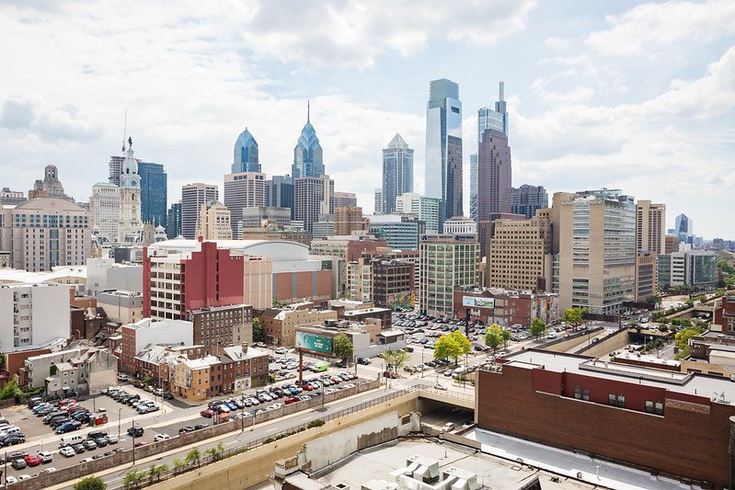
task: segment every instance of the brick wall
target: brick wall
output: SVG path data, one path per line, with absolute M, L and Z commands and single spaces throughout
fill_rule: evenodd
M 478 378 L 478 404 L 477 419 L 479 427 L 511 434 L 544 443 L 567 448 L 573 448 L 615 460 L 654 469 L 664 473 L 711 482 L 721 487 L 729 486 L 728 437 L 730 433 L 729 417 L 735 415 L 735 407 L 716 403 L 701 404 L 692 402 L 693 398 L 677 402 L 672 399 L 678 394 L 668 393 L 663 416 L 605 405 L 534 390 L 534 370 L 514 367 L 505 365 L 501 373 L 480 371 Z M 543 389 L 542 383 L 552 386 L 557 381 L 536 379 L 537 387 Z

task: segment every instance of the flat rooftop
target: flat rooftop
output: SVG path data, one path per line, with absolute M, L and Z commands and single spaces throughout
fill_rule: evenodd
M 478 484 L 487 488 L 511 490 L 523 488 L 537 477 L 541 480 L 543 489 L 550 485 L 553 474 L 487 454 L 477 453 L 471 448 L 431 439 L 415 439 L 386 444 L 361 451 L 343 461 L 319 471 L 311 476 L 310 480 L 320 482 L 323 488 L 328 485 L 347 484 L 352 489 L 358 489 L 367 482 L 378 480 L 396 484 L 396 478 L 391 473 L 406 466 L 409 458 L 420 456 L 438 461 L 440 471 L 446 471 L 453 467 L 469 471 L 476 474 Z M 579 481 L 561 477 L 559 482 L 548 488 L 563 489 L 591 489 L 596 487 Z M 304 485 L 304 475 L 298 473 L 287 477 L 287 480 L 309 490 L 321 487 Z
M 728 378 L 692 373 L 687 373 L 668 371 L 633 365 L 617 363 L 581 356 L 529 349 L 515 353 L 506 357 L 509 366 L 532 369 L 541 368 L 549 371 L 560 372 L 572 372 L 592 377 L 597 377 L 603 379 L 612 379 L 661 388 L 674 392 L 707 397 L 711 399 L 717 398 L 717 403 L 735 404 L 735 382 Z

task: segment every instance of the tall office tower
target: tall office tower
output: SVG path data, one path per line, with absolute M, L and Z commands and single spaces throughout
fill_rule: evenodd
M 173 239 L 182 234 L 181 229 L 181 202 L 172 204 L 167 213 L 167 217 L 166 234 L 169 239 Z
M 478 182 L 478 156 L 476 153 L 470 155 L 470 218 L 478 222 L 477 216 Z
M 653 203 L 649 200 L 639 200 L 636 205 L 636 246 L 637 250 L 646 250 L 655 254 L 661 254 L 665 253 L 665 226 L 666 208 L 665 204 L 657 204 Z
M 200 210 L 202 205 L 218 200 L 218 186 L 201 183 L 194 183 L 182 186 L 181 213 L 181 234 L 184 238 L 191 239 L 196 239 L 197 222 Z
M 374 191 L 374 214 L 384 214 L 384 207 L 383 192 L 382 188 L 375 188 Z
M 294 191 L 293 178 L 288 175 L 284 176 L 273 176 L 271 179 L 267 180 L 267 206 L 279 208 L 289 208 L 291 211 L 291 218 L 293 218 L 294 200 Z
M 327 175 L 322 175 L 318 177 L 303 177 L 294 179 L 294 217 L 296 221 L 302 221 L 304 224 L 304 230 L 310 233 L 313 231 L 313 224 L 318 221 L 320 215 L 328 215 L 333 213 L 333 205 L 334 183 Z
M 109 182 L 119 187 L 120 180 L 120 176 L 122 172 L 123 163 L 126 157 L 123 156 L 111 156 L 108 166 L 109 172 Z M 125 150 L 123 146 L 123 153 Z
M 93 231 L 97 231 L 104 241 L 109 242 L 116 242 L 118 237 L 118 229 L 120 217 L 120 190 L 118 186 L 107 182 L 102 182 L 95 184 L 92 188 L 92 193 L 89 199 L 89 224 Z
M 414 150 L 409 148 L 408 144 L 404 141 L 400 134 L 396 134 L 387 147 L 383 151 L 382 190 L 383 203 L 383 212 L 387 214 L 393 213 L 395 209 L 395 201 L 396 197 L 404 193 L 413 191 L 413 156 Z
M 335 204 L 334 211 L 334 235 L 340 236 L 351 235 L 353 231 L 364 230 L 366 228 L 361 207 L 337 207 Z
M 507 137 L 504 133 L 493 129 L 486 129 L 478 150 L 478 190 L 477 219 L 481 221 L 488 220 L 491 213 L 511 213 L 511 155 Z
M 453 317 L 453 292 L 455 286 L 470 286 L 478 284 L 479 257 L 479 246 L 474 237 L 462 235 L 423 235 L 420 242 L 420 273 L 419 306 L 420 311 L 432 316 L 442 316 Z
M 463 215 L 462 206 L 462 113 L 458 85 L 446 78 L 430 82 L 430 98 L 427 104 L 426 154 L 425 177 L 427 196 L 442 199 L 440 226 L 445 218 Z
M 693 240 L 693 221 L 684 214 L 679 214 L 675 219 L 675 228 L 674 232 L 678 237 L 680 243 L 687 243 L 692 244 Z
M 31 272 L 48 271 L 57 266 L 74 265 L 84 265 L 90 253 L 91 239 L 87 210 L 69 200 L 50 198 L 39 198 L 30 200 L 13 207 L 0 207 L 0 250 L 12 251 L 11 267 Z
M 322 149 L 315 131 L 310 122 L 310 115 L 309 106 L 307 106 L 307 121 L 302 131 L 294 150 L 294 161 L 292 167 L 292 174 L 294 179 L 304 177 L 319 177 L 325 173 L 322 154 Z
M 141 195 L 141 215 L 143 222 L 166 227 L 167 211 L 167 175 L 162 164 L 138 161 L 138 173 L 141 179 L 140 183 Z
M 141 218 L 141 178 L 138 172 L 138 163 L 134 157 L 134 153 L 132 147 L 132 141 L 129 137 L 129 145 L 126 157 L 123 163 L 119 186 L 120 198 L 120 217 L 118 228 L 117 243 L 141 243 L 143 236 L 143 222 Z
M 250 132 L 246 128 L 238 137 L 234 145 L 234 157 L 231 169 L 231 173 L 252 172 L 261 172 L 261 166 L 259 162 L 258 145 Z
M 668 254 L 674 253 L 679 251 L 679 239 L 677 235 L 673 235 L 667 234 L 665 237 L 665 249 L 663 253 Z
M 341 207 L 357 207 L 357 198 L 355 193 L 341 192 L 334 192 L 334 208 Z
M 553 198 L 553 205 L 550 213 L 554 235 L 553 239 L 554 269 L 554 291 L 559 293 L 560 306 L 562 310 L 572 307 L 588 308 L 591 313 L 604 314 L 617 314 L 621 309 L 622 303 L 634 300 L 636 279 L 635 206 L 633 198 L 622 194 L 620 190 L 603 189 L 573 193 L 556 193 Z
M 548 194 L 546 190 L 543 186 L 536 186 L 524 184 L 517 188 L 513 187 L 511 190 L 511 213 L 518 214 L 524 215 L 527 219 L 533 218 L 536 214 L 536 210 L 548 208 Z
M 396 207 L 395 212 L 401 214 L 412 214 L 425 223 L 425 233 L 439 233 L 439 218 L 440 212 L 439 210 L 441 203 L 440 199 L 423 196 L 416 193 L 404 193 L 396 198 Z
M 231 224 L 231 212 L 226 206 L 218 201 L 212 201 L 201 206 L 199 217 L 197 223 L 197 236 L 201 237 L 205 240 L 231 240 L 233 237 L 233 232 Z
M 496 220 L 488 224 L 486 243 L 487 263 L 485 273 L 487 287 L 511 289 L 527 291 L 544 291 L 551 288 L 551 274 L 552 228 L 548 213 L 543 212 L 530 219 L 524 220 Z
M 509 131 L 508 116 L 506 104 L 504 97 L 504 82 L 499 82 L 499 99 L 495 104 L 495 108 L 485 107 L 478 110 L 478 142 L 482 141 L 485 130 L 492 129 L 501 132 L 508 137 Z
M 235 238 L 239 239 L 241 234 L 242 224 L 242 214 L 243 208 L 252 207 L 266 206 L 266 198 L 267 190 L 265 174 L 257 172 L 242 172 L 225 175 L 224 186 L 224 205 L 230 210 L 231 216 L 232 233 Z

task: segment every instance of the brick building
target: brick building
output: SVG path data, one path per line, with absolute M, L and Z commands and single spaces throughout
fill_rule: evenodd
M 539 318 L 548 324 L 554 323 L 560 319 L 561 313 L 559 307 L 558 295 L 553 293 L 540 294 L 529 292 L 523 292 L 494 288 L 458 287 L 454 288 L 453 303 L 453 308 L 456 313 L 456 318 L 465 318 L 469 310 L 471 320 L 480 320 L 486 324 L 496 323 L 502 326 L 509 327 L 516 324 L 529 326 L 533 319 Z
M 207 308 L 188 312 L 188 319 L 193 325 L 193 342 L 207 347 L 218 345 L 222 346 L 237 345 L 244 343 L 252 343 L 252 309 L 250 305 L 239 304 L 235 305 Z
M 530 349 L 508 356 L 498 368 L 478 371 L 476 420 L 479 427 L 570 450 L 581 451 L 622 464 L 647 467 L 658 473 L 686 479 L 707 488 L 732 487 L 730 467 L 731 440 L 734 433 L 730 417 L 735 416 L 735 389 L 729 379 L 698 374 L 674 372 L 601 361 L 587 357 Z
M 338 316 L 337 312 L 333 310 L 290 309 L 267 309 L 262 313 L 260 317 L 267 342 L 279 346 L 293 347 L 295 344 L 295 327 L 309 324 L 322 323 L 327 320 L 337 320 Z

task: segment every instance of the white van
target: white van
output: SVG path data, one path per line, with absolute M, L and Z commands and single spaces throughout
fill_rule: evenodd
M 75 434 L 73 435 L 69 435 L 61 437 L 59 446 L 62 447 L 69 446 L 74 444 L 83 443 L 85 440 L 85 436 L 80 434 Z

